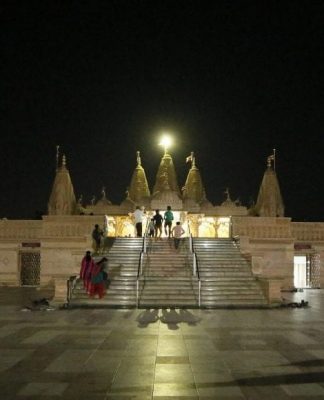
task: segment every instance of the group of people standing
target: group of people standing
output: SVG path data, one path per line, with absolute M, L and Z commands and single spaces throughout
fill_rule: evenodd
M 171 206 L 167 206 L 167 209 L 162 217 L 159 210 L 157 209 L 153 218 L 149 221 L 148 228 L 148 235 L 157 239 L 160 239 L 162 235 L 163 222 L 164 220 L 164 225 L 165 235 L 169 237 L 174 237 L 175 248 L 178 249 L 181 237 L 185 232 L 182 227 L 180 221 L 177 222 L 175 227 L 172 228 L 174 217 Z M 133 214 L 135 222 L 136 231 L 137 237 L 142 237 L 142 228 L 143 220 L 145 215 L 145 211 L 138 206 Z
M 98 262 L 95 262 L 91 255 L 91 251 L 87 251 L 81 262 L 80 277 L 83 281 L 84 287 L 87 293 L 90 297 L 94 297 L 97 295 L 102 299 L 106 293 L 106 284 L 108 276 L 105 270 L 106 257 L 101 258 Z

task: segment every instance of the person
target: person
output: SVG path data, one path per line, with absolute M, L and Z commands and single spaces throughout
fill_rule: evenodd
M 174 238 L 174 243 L 175 249 L 178 249 L 181 239 L 181 237 L 185 232 L 181 225 L 179 221 L 175 224 L 177 225 L 172 229 L 172 234 Z
M 166 234 L 169 238 L 171 235 L 172 222 L 174 218 L 173 214 L 171 210 L 171 206 L 167 206 L 167 210 L 164 214 L 164 220 L 165 236 Z
M 92 258 L 91 253 L 90 251 L 86 251 L 86 253 L 81 262 L 80 278 L 83 280 L 83 285 L 88 294 L 91 282 L 91 273 L 95 265 L 95 263 L 93 259 Z
M 148 228 L 148 236 L 150 237 L 154 237 L 154 231 L 155 233 L 154 224 L 154 219 L 152 218 L 149 223 Z
M 138 206 L 136 206 L 136 209 L 134 213 L 133 212 L 133 216 L 135 220 L 136 233 L 137 237 L 142 237 L 142 224 L 144 216 L 144 211 Z
M 89 289 L 89 293 L 90 297 L 94 297 L 97 293 L 99 297 L 99 299 L 103 298 L 106 292 L 106 287 L 104 277 L 104 263 L 108 260 L 104 256 L 101 260 L 96 263 L 91 271 L 91 283 Z
M 103 237 L 103 233 L 98 224 L 95 224 L 95 227 L 92 233 L 92 238 L 94 242 L 94 249 L 96 253 L 99 253 L 100 248 L 101 244 L 101 241 Z
M 161 214 L 160 214 L 158 209 L 155 211 L 156 213 L 153 218 L 155 230 L 155 238 L 159 237 L 160 238 L 161 238 L 162 230 L 162 224 L 163 218 Z M 159 235 L 158 237 L 158 233 L 159 231 Z

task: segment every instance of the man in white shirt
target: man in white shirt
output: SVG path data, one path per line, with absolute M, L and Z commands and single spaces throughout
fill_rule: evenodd
M 136 229 L 137 237 L 142 237 L 142 224 L 144 215 L 144 211 L 138 206 L 137 206 L 135 211 L 133 214 L 134 219 L 135 221 L 135 225 Z
M 175 224 L 177 225 L 172 229 L 172 234 L 174 238 L 174 241 L 175 249 L 178 249 L 181 239 L 181 237 L 185 232 L 181 225 L 179 221 Z

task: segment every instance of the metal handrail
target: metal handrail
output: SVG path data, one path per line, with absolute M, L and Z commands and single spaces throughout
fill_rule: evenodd
M 142 276 L 142 264 L 144 252 L 142 250 L 140 253 L 138 264 L 138 268 L 136 282 L 136 304 L 138 308 L 139 302 L 139 278 L 141 274 Z
M 148 230 L 149 222 L 147 219 L 146 226 L 144 232 L 142 246 L 142 252 L 146 253 L 147 251 L 147 244 Z
M 198 304 L 199 308 L 201 304 L 201 283 L 199 269 L 199 264 L 197 255 L 194 248 L 193 238 L 191 232 L 190 234 L 190 229 L 189 224 L 188 222 L 189 232 L 189 248 L 191 253 L 193 257 L 193 276 L 196 276 L 198 281 Z
M 136 282 L 136 298 L 137 308 L 139 304 L 139 279 L 143 272 L 143 264 L 144 254 L 146 254 L 147 250 L 147 236 L 148 226 L 149 222 L 147 221 L 142 241 L 142 246 L 141 251 L 139 256 L 138 267 Z

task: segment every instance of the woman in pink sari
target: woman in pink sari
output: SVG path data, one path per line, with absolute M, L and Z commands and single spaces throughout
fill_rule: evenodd
M 90 294 L 91 278 L 92 272 L 96 265 L 94 261 L 91 256 L 91 252 L 87 251 L 85 256 L 83 258 L 81 264 L 80 277 L 83 281 L 84 287 L 86 290 L 88 294 Z

